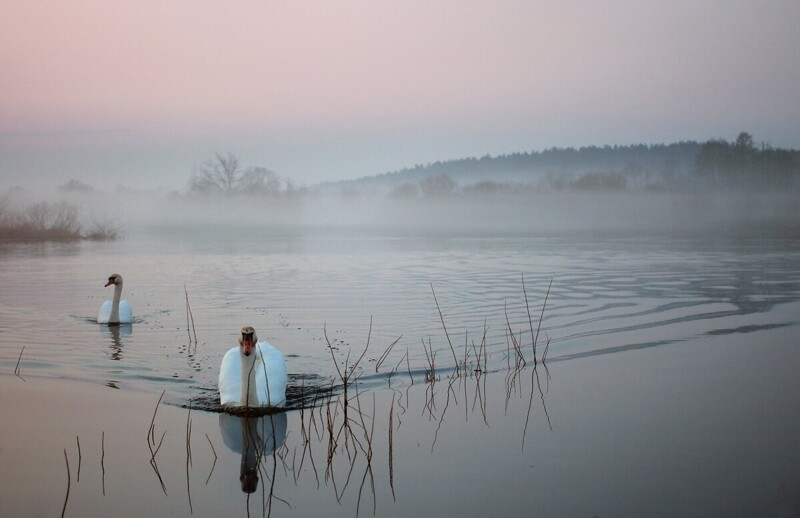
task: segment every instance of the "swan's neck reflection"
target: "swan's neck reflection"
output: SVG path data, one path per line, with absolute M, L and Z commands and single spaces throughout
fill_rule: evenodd
M 227 414 L 220 414 L 219 423 L 223 441 L 229 449 L 241 455 L 240 470 L 240 480 L 243 493 L 251 493 L 256 491 L 259 479 L 258 474 L 261 460 L 267 455 L 272 454 L 283 445 L 286 436 L 287 424 L 287 417 L 285 413 L 279 413 L 260 417 L 240 417 Z
M 132 326 L 128 325 L 117 325 L 113 326 L 99 326 L 99 328 L 110 340 L 111 360 L 121 360 L 123 356 L 123 338 L 129 338 L 132 334 Z

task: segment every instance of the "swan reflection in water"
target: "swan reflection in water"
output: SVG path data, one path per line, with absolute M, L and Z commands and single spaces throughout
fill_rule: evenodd
M 133 329 L 133 325 L 119 325 L 115 326 L 98 326 L 98 328 L 103 335 L 110 340 L 110 356 L 112 360 L 121 360 L 122 358 L 123 340 L 129 339 L 132 335 Z
M 241 454 L 240 479 L 242 491 L 246 493 L 252 493 L 256 491 L 258 483 L 258 474 L 260 460 L 267 455 L 271 455 L 283 446 L 287 431 L 287 415 L 283 413 L 272 414 L 259 417 L 241 417 L 222 413 L 219 418 L 219 425 L 224 444 L 231 450 Z

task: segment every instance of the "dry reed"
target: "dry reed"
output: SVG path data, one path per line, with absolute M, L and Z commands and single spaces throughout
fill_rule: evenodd
M 76 436 L 77 447 L 78 453 L 78 464 L 76 478 L 76 482 L 78 482 L 79 484 L 80 479 L 80 475 L 82 460 L 81 449 L 80 445 L 79 436 Z
M 186 434 L 186 481 L 188 500 L 190 510 L 190 514 L 193 514 L 193 508 L 191 492 L 190 475 L 190 468 L 192 465 L 191 442 L 191 415 L 192 401 L 190 397 L 187 415 Z
M 186 303 L 187 325 L 187 334 L 189 334 L 190 347 L 192 343 L 192 336 L 189 332 L 189 325 L 191 319 L 191 330 L 194 335 L 194 344 L 197 344 L 197 339 L 195 326 L 194 322 L 193 315 L 189 302 L 188 291 L 185 284 L 184 285 L 185 299 Z
M 25 348 L 25 346 L 23 346 L 20 352 L 17 363 L 16 364 L 14 372 L 16 376 L 23 380 L 25 382 L 26 380 L 21 376 L 20 371 L 20 364 L 23 352 L 24 352 Z
M 205 484 L 208 485 L 208 483 L 212 475 L 218 458 L 214 447 L 212 442 L 207 433 L 206 432 L 205 436 L 211 448 L 212 452 L 214 456 L 214 461 L 213 463 Z
M 105 434 L 103 430 L 101 437 L 101 459 L 100 464 L 101 462 L 102 482 L 102 491 L 104 497 L 105 495 L 105 467 L 104 463 L 105 453 L 104 440 Z
M 65 448 L 64 450 L 64 456 L 66 464 L 68 479 L 67 490 L 62 510 L 61 517 L 64 517 L 67 505 L 71 487 L 71 479 L 69 463 L 67 453 Z
M 458 363 L 456 355 L 455 350 L 450 339 L 443 317 L 432 283 L 430 283 L 431 288 L 434 299 L 446 337 L 452 353 L 455 365 L 456 370 L 456 374 L 458 377 L 459 371 Z

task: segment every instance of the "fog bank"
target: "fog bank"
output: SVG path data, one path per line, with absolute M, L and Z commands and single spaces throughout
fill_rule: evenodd
M 295 198 L 246 196 L 221 197 L 121 191 L 112 192 L 65 193 L 39 197 L 29 192 L 2 195 L 9 204 L 23 206 L 43 199 L 77 206 L 82 223 L 112 223 L 130 237 L 168 234 L 177 238 L 228 239 L 248 236 L 267 236 L 271 233 L 318 233 L 367 232 L 425 236 L 432 235 L 467 237 L 472 235 L 537 236 L 569 233 L 584 234 L 661 234 L 677 236 L 759 236 L 800 237 L 800 217 L 795 209 L 796 196 L 793 192 L 746 191 L 704 192 L 572 192 L 506 193 L 477 196 L 456 195 L 414 199 L 403 199 L 364 195 L 309 194 Z

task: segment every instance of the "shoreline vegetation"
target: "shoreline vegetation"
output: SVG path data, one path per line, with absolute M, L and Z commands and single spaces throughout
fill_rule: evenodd
M 233 152 L 218 153 L 191 172 L 184 190 L 143 190 L 118 185 L 114 197 L 74 178 L 57 188 L 57 197 L 38 202 L 17 186 L 0 195 L 0 242 L 17 242 L 93 240 L 112 241 L 123 237 L 115 218 L 123 218 L 126 226 L 160 232 L 176 227 L 187 232 L 213 229 L 284 230 L 310 229 L 464 233 L 485 232 L 515 235 L 536 235 L 569 232 L 613 233 L 654 232 L 683 235 L 696 235 L 800 237 L 800 218 L 793 206 L 800 187 L 800 150 L 775 148 L 765 143 L 757 144 L 751 135 L 742 131 L 734 141 L 681 142 L 673 144 L 559 148 L 535 152 L 438 162 L 374 176 L 302 186 L 262 166 L 244 166 Z M 78 208 L 116 215 L 113 219 L 82 224 Z
M 79 210 L 75 205 L 65 202 L 37 202 L 21 208 L 13 206 L 6 196 L 0 199 L 0 242 L 74 241 L 78 240 L 113 241 L 122 237 L 122 231 L 117 225 L 110 221 L 91 221 L 87 226 L 81 222 Z
M 449 198 L 475 199 L 506 195 L 527 195 L 564 192 L 573 193 L 622 192 L 679 193 L 724 192 L 735 190 L 780 191 L 800 189 L 800 150 L 776 148 L 764 142 L 757 144 L 751 134 L 742 131 L 733 142 L 716 138 L 702 143 L 691 141 L 668 144 L 564 148 L 553 148 L 542 151 L 441 161 L 376 175 L 347 180 L 325 182 L 309 187 L 296 185 L 292 179 L 282 177 L 266 167 L 243 166 L 234 152 L 217 153 L 191 174 L 186 191 L 169 193 L 174 198 L 252 198 L 295 200 L 311 197 L 335 196 L 348 199 L 369 198 L 388 200 L 435 200 Z

